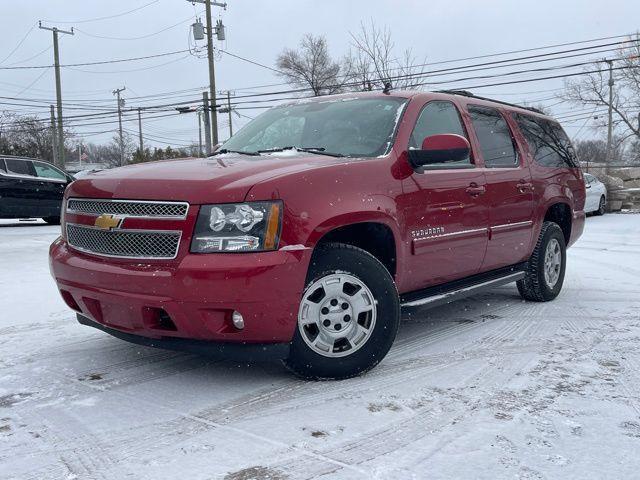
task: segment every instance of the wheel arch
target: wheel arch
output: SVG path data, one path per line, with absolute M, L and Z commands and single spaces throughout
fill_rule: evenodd
M 572 209 L 569 203 L 563 199 L 558 199 L 552 201 L 546 206 L 544 214 L 543 221 L 551 221 L 559 225 L 564 235 L 566 245 L 570 245 L 572 230 L 572 222 L 573 218 Z
M 330 219 L 314 230 L 310 240 L 315 252 L 325 243 L 341 243 L 354 246 L 368 252 L 381 262 L 394 279 L 398 270 L 398 233 L 397 228 L 389 219 L 379 216 L 363 214 L 356 220 L 350 215 L 350 219 L 340 218 Z

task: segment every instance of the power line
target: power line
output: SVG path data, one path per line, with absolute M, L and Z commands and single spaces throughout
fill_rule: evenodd
M 12 56 L 22 45 L 31 33 L 36 27 L 36 24 L 33 24 L 32 26 L 23 37 L 16 46 L 5 58 L 0 61 L 0 65 L 2 64 Z
M 116 18 L 117 18 L 136 12 L 157 3 L 161 0 L 153 0 L 153 1 L 125 12 L 108 16 L 94 18 L 81 20 L 71 21 L 57 21 L 45 20 L 49 23 L 68 24 L 78 24 L 94 22 Z
M 144 60 L 154 58 L 156 58 L 186 53 L 190 50 L 178 50 L 176 51 L 166 52 L 158 54 L 149 55 L 145 56 L 128 58 L 89 62 L 76 63 L 60 65 L 62 68 L 85 66 L 99 65 L 119 63 Z M 40 65 L 38 66 L 24 66 L 4 67 L 0 67 L 0 70 L 10 70 L 33 69 L 49 68 L 52 65 Z
M 102 35 L 95 34 L 79 29 L 75 29 L 84 35 L 95 38 L 102 39 L 121 41 L 134 41 L 149 38 L 158 35 L 174 28 L 192 20 L 193 20 L 194 16 L 192 15 L 186 19 L 161 29 L 152 33 L 134 37 L 114 37 Z

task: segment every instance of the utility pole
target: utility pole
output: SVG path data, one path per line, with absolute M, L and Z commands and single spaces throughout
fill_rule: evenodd
M 209 104 L 209 99 L 208 94 L 205 90 L 203 93 L 203 114 L 205 130 L 205 143 L 206 147 L 205 152 L 207 156 L 211 155 L 212 151 L 212 143 L 209 112 L 210 109 Z
M 112 93 L 117 96 L 118 113 L 119 127 L 119 132 L 120 154 L 120 166 L 124 166 L 124 142 L 123 138 L 122 115 L 122 108 L 124 101 L 121 97 L 121 92 L 125 91 L 126 87 L 115 89 Z
M 139 145 L 140 157 L 143 158 L 144 154 L 144 145 L 143 141 L 142 124 L 141 112 L 141 108 L 140 107 L 136 110 L 138 111 L 138 116 L 139 136 Z
M 232 113 L 231 102 L 231 96 L 230 91 L 227 91 L 227 104 L 228 114 L 229 132 L 229 137 L 232 137 L 233 135 Z
M 40 29 L 51 31 L 53 33 L 54 59 L 56 88 L 58 135 L 58 158 L 59 166 L 63 168 L 65 163 L 64 140 L 62 104 L 61 82 L 60 67 L 59 45 L 58 38 L 58 33 L 74 35 L 74 31 L 72 27 L 70 31 L 58 29 L 57 27 L 44 27 L 40 20 L 39 25 Z
M 202 157 L 203 155 L 202 146 L 203 148 L 202 135 L 202 113 L 201 111 L 197 111 L 198 124 L 199 140 L 199 144 L 198 157 Z
M 57 138 L 57 132 L 55 114 L 55 109 L 54 105 L 50 105 L 51 125 L 51 132 L 53 160 L 53 164 L 64 168 L 64 165 L 60 165 L 58 157 Z
M 213 42 L 214 31 L 219 39 L 224 39 L 224 27 L 220 24 L 214 28 L 212 17 L 212 6 L 218 6 L 226 9 L 227 4 L 217 2 L 210 0 L 186 0 L 192 3 L 200 3 L 205 4 L 206 27 L 207 46 L 209 69 L 211 118 L 211 128 L 210 128 L 213 145 L 218 145 L 218 125 L 216 107 L 217 98 L 216 97 L 215 73 Z
M 614 86 L 613 71 L 613 60 L 605 60 L 609 66 L 609 94 L 608 117 L 608 125 L 607 144 L 606 157 L 605 172 L 608 176 L 610 172 L 610 165 L 612 161 L 612 154 L 613 132 L 613 96 L 614 98 L 613 90 Z

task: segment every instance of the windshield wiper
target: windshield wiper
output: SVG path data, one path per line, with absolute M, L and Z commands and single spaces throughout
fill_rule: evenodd
M 215 156 L 220 154 L 224 154 L 233 153 L 251 156 L 260 156 L 260 152 L 255 152 L 245 151 L 235 150 L 221 149 L 216 152 L 212 153 L 211 156 Z
M 288 150 L 296 150 L 307 153 L 311 153 L 335 157 L 344 157 L 345 155 L 339 153 L 327 152 L 324 147 L 305 147 L 288 146 L 284 147 L 279 147 L 263 150 L 259 150 L 258 153 L 273 153 L 280 152 Z

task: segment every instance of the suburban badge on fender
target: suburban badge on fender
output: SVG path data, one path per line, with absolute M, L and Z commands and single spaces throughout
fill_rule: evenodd
M 96 218 L 94 225 L 99 228 L 103 230 L 110 230 L 115 229 L 120 227 L 124 219 L 123 217 L 115 216 L 116 215 L 103 214 Z

